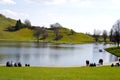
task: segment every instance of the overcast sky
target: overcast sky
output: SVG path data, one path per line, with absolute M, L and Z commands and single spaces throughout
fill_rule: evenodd
M 57 22 L 61 24 L 63 26 L 67 28 L 72 29 L 78 32 L 84 32 L 84 33 L 88 32 L 93 33 L 94 29 L 104 30 L 104 29 L 109 31 L 114 23 L 120 18 L 120 0 L 0 0 L 0 13 L 1 13 L 8 17 L 16 19 L 21 19 L 23 22 L 25 19 L 29 19 L 31 21 L 32 25 L 37 25 L 42 26 L 49 27 L 49 25 Z

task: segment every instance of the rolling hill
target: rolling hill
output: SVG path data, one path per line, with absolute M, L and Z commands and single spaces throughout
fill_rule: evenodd
M 31 41 L 29 42 L 34 41 L 37 39 L 33 36 L 34 30 L 29 29 L 27 28 L 23 28 L 19 30 L 11 32 L 7 31 L 6 32 L 6 28 L 8 28 L 10 26 L 15 26 L 16 22 L 16 20 L 9 18 L 6 17 L 2 15 L 0 15 L 0 41 Z M 94 40 L 92 37 L 87 35 L 83 33 L 77 33 L 77 32 L 72 35 L 68 35 L 70 34 L 70 29 L 68 29 L 63 27 L 62 26 L 59 30 L 61 34 L 63 37 L 59 40 L 55 41 L 57 40 L 54 40 L 55 35 L 53 31 L 48 29 L 47 30 L 48 34 L 49 34 L 48 36 L 44 41 L 47 42 L 60 43 L 82 43 L 93 42 Z M 42 43 L 43 41 L 43 40 L 40 40 Z

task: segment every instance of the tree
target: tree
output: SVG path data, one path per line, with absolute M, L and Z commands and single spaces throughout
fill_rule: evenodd
M 107 31 L 105 29 L 102 34 L 102 36 L 104 40 L 105 43 L 108 36 L 107 35 Z
M 45 40 L 48 36 L 48 34 L 46 30 L 43 34 L 42 39 Z
M 38 43 L 40 39 L 43 40 L 45 40 L 48 36 L 48 34 L 44 27 L 40 28 L 42 27 L 38 27 L 34 29 L 34 35 L 36 38 Z
M 54 23 L 56 24 L 51 24 L 50 27 L 53 28 L 57 28 L 62 27 L 62 25 L 58 23 Z
M 18 20 L 17 20 L 16 24 L 15 29 L 18 30 L 22 28 L 23 28 L 23 24 L 22 24 L 20 19 Z
M 113 29 L 110 30 L 110 35 L 109 36 L 110 42 L 114 42 L 113 33 Z
M 30 28 L 31 27 L 31 23 L 27 18 L 24 22 L 25 26 L 26 27 Z
M 51 24 L 50 26 L 51 28 L 49 29 L 53 30 L 53 31 L 55 35 L 54 41 L 55 40 L 60 40 L 63 36 L 61 34 L 59 29 L 63 27 L 58 23 L 54 23 L 56 24 Z
M 41 28 L 35 28 L 34 31 L 34 35 L 33 33 L 34 37 L 36 37 L 38 43 L 39 41 L 41 32 Z
M 98 42 L 98 40 L 100 36 L 101 33 L 100 30 L 98 30 L 94 29 L 94 32 L 93 37 L 94 37 L 96 42 Z
M 55 37 L 54 39 L 56 40 L 60 40 L 63 36 L 61 34 L 59 30 L 59 27 L 54 27 L 54 31 Z
M 40 39 L 44 40 L 48 37 L 48 33 L 44 27 L 40 28 L 43 30 L 41 30 L 42 38 Z
M 72 36 L 75 32 L 72 28 L 71 30 L 71 34 Z
M 120 20 L 117 20 L 115 24 L 114 24 L 112 28 L 113 32 L 113 36 L 115 43 L 117 43 L 118 48 L 119 47 L 120 39 Z

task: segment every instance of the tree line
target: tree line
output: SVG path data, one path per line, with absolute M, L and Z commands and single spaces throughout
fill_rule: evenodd
M 95 28 L 94 33 L 94 34 L 90 36 L 93 36 L 96 42 L 97 42 L 101 41 L 98 39 L 102 38 L 102 42 L 107 42 L 108 38 L 109 40 L 109 42 L 113 42 L 113 43 L 117 44 L 118 48 L 119 47 L 120 41 L 120 20 L 117 20 L 115 23 L 115 25 L 114 23 L 110 31 L 108 33 L 107 30 L 103 30 L 102 33 L 100 30 L 96 30 Z
M 20 19 L 18 21 L 17 19 L 15 26 L 9 26 L 7 29 L 7 31 L 15 31 L 19 30 L 23 28 L 31 28 L 32 26 L 31 27 L 31 22 L 30 21 L 26 19 L 23 24 Z
M 7 29 L 7 31 L 15 31 L 19 30 L 23 28 L 27 28 L 32 30 L 34 31 L 33 35 L 37 40 L 38 43 L 40 39 L 41 40 L 45 40 L 49 35 L 47 30 L 49 30 L 53 31 L 54 35 L 55 35 L 54 40 L 57 40 L 55 41 L 62 39 L 63 37 L 63 36 L 60 31 L 60 28 L 63 28 L 62 25 L 58 24 L 60 23 L 51 24 L 50 27 L 51 28 L 47 28 L 43 26 L 44 27 L 36 26 L 32 26 L 30 21 L 29 20 L 25 20 L 23 24 L 20 19 L 16 21 L 16 25 L 14 26 L 9 26 Z M 113 25 L 110 31 L 108 33 L 107 30 L 103 30 L 102 33 L 100 30 L 96 30 L 95 28 L 94 33 L 93 35 L 89 34 L 87 34 L 91 36 L 94 37 L 95 41 L 98 42 L 102 41 L 103 42 L 107 42 L 109 38 L 109 42 L 113 42 L 113 43 L 117 44 L 118 48 L 119 47 L 120 41 L 120 20 L 117 20 Z M 72 34 L 77 33 L 72 29 L 71 28 L 69 36 L 70 35 L 74 35 Z

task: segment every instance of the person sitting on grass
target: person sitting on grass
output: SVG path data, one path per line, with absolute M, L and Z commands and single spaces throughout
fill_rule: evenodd
M 17 63 L 14 63 L 14 67 L 17 67 L 18 66 Z
M 119 63 L 114 64 L 117 66 L 115 67 L 119 67 L 120 65 Z
M 114 67 L 114 64 L 112 62 L 111 67 Z
M 30 64 L 25 64 L 26 67 L 30 67 Z
M 22 67 L 22 65 L 19 61 L 18 66 L 18 67 Z
M 13 65 L 12 60 L 11 62 L 9 61 L 6 62 L 6 67 L 12 67 Z
M 103 65 L 103 59 L 99 59 L 99 64 L 102 65 Z
M 89 60 L 86 60 L 86 66 L 89 66 Z
M 9 61 L 6 62 L 6 67 L 10 67 L 11 65 Z

